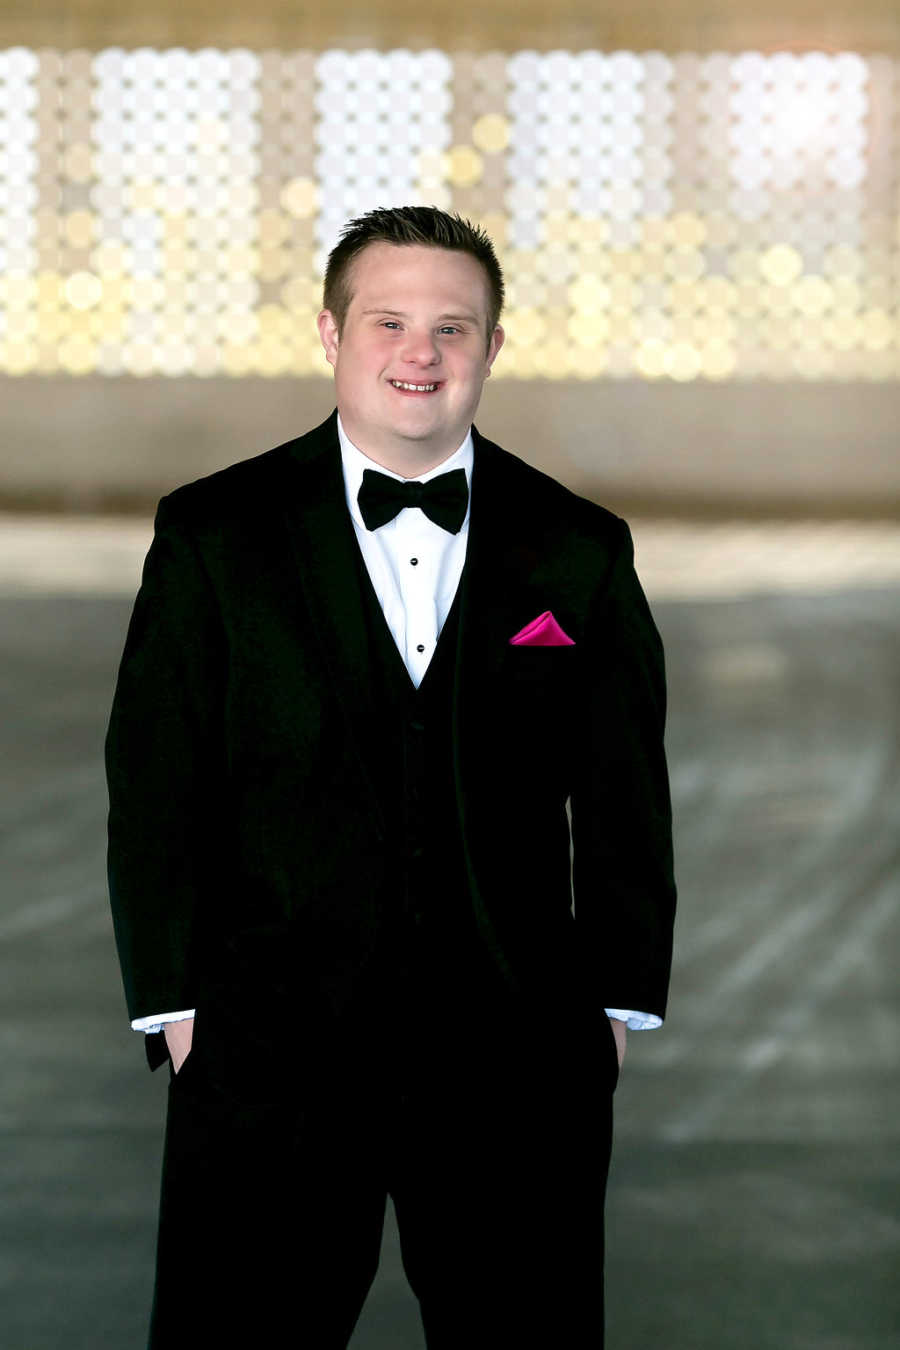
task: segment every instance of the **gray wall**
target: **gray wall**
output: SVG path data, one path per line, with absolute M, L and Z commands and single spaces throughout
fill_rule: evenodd
M 488 382 L 476 421 L 482 432 L 585 493 L 618 508 L 663 513 L 752 513 L 900 515 L 900 384 L 731 383 L 678 385 L 640 381 L 524 381 L 495 379 Z M 23 508 L 146 510 L 169 488 L 290 439 L 326 416 L 334 404 L 329 378 L 234 379 L 89 377 L 8 378 L 0 382 L 0 506 Z

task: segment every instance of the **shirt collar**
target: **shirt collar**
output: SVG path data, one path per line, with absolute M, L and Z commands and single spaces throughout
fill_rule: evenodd
M 415 481 L 426 482 L 438 475 L 460 467 L 465 470 L 467 484 L 470 490 L 474 452 L 471 427 L 459 448 L 445 460 L 423 473 L 412 476 L 411 480 L 375 462 L 358 449 L 348 437 L 338 414 L 337 423 L 347 504 L 353 519 L 360 526 L 365 528 L 357 498 L 362 483 L 364 469 L 369 468 L 401 481 Z

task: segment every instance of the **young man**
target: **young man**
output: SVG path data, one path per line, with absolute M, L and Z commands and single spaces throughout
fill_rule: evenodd
M 502 276 L 489 239 L 465 221 L 428 207 L 374 211 L 347 226 L 329 261 L 319 331 L 335 375 L 337 411 L 307 435 L 171 493 L 162 499 L 121 666 L 106 748 L 110 791 L 110 892 L 130 1016 L 147 1035 L 151 1064 L 172 1059 L 151 1343 L 152 1348 L 294 1344 L 322 1350 L 347 1346 L 376 1270 L 387 1194 L 396 1207 L 405 1271 L 419 1302 L 428 1348 L 602 1345 L 603 1199 L 611 1139 L 611 1106 L 627 1025 L 657 1025 L 665 1010 L 674 906 L 661 644 L 634 572 L 627 525 L 482 437 L 471 422 L 501 342 Z

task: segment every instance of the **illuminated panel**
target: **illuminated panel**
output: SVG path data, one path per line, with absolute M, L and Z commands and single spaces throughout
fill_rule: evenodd
M 422 176 L 439 192 L 439 184 L 428 181 L 441 173 L 442 153 L 450 143 L 449 113 L 452 100 L 447 86 L 452 67 L 448 57 L 437 51 L 350 52 L 328 51 L 316 62 L 316 173 L 320 191 L 320 208 L 316 228 L 321 272 L 329 249 L 336 243 L 341 226 L 347 219 L 376 207 L 404 202 L 415 204 L 422 200 L 418 182 Z
M 340 228 L 347 220 L 375 208 L 401 203 L 451 204 L 442 186 L 444 152 L 451 138 L 448 117 L 452 101 L 447 85 L 451 69 L 450 60 L 440 51 L 345 52 L 334 50 L 321 54 L 315 68 L 316 152 L 314 167 L 318 191 L 318 209 L 315 225 L 316 249 L 314 259 L 317 279 L 324 274 L 327 255 L 338 239 Z
M 38 228 L 38 93 L 35 79 L 40 66 L 34 53 L 23 49 L 0 51 L 0 351 L 4 353 L 3 368 L 13 374 L 34 369 L 37 359 Z M 49 219 L 44 218 L 44 227 L 56 230 L 57 212 L 52 209 Z
M 0 369 L 8 374 L 260 375 L 328 374 L 315 329 L 325 259 L 345 220 L 372 207 L 419 201 L 452 209 L 485 226 L 500 251 L 508 282 L 507 343 L 495 371 L 499 378 L 894 380 L 898 375 L 898 92 L 900 64 L 886 57 L 820 53 L 492 52 L 166 50 L 0 51 Z
M 102 289 L 106 321 L 98 326 L 96 366 L 107 373 L 210 373 L 222 369 L 238 375 L 255 369 L 259 335 L 257 305 L 259 286 L 259 58 L 249 51 L 109 50 L 94 57 L 92 138 L 97 160 L 97 183 L 92 195 L 98 240 L 92 261 Z

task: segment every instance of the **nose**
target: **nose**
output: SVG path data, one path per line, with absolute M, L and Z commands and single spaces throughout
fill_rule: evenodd
M 402 360 L 420 366 L 425 366 L 437 364 L 441 361 L 441 354 L 434 336 L 430 331 L 408 329 L 402 351 Z

